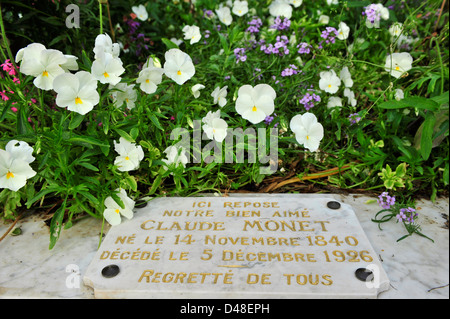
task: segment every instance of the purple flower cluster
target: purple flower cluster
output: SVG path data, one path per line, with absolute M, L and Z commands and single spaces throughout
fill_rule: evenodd
M 203 9 L 203 13 L 204 11 L 203 17 L 209 18 L 208 19 L 213 17 L 214 15 L 213 11 L 211 10 Z
M 277 115 L 278 114 L 274 113 L 273 116 L 268 115 L 264 120 L 264 121 L 266 125 L 270 125 L 270 124 L 274 119 Z M 273 126 L 276 127 L 278 126 L 278 123 L 277 123 Z
M 354 114 L 350 114 L 348 118 L 349 118 L 350 122 L 350 126 L 351 125 L 358 123 L 361 119 L 361 118 L 358 113 L 352 113 Z
M 388 192 L 384 192 L 378 197 L 377 201 L 380 207 L 381 207 L 384 209 L 390 209 L 395 203 L 395 196 L 389 196 Z
M 243 48 L 237 48 L 235 49 L 234 50 L 234 54 L 236 57 L 236 63 L 243 62 L 245 62 L 247 60 L 247 56 L 245 55 L 245 51 L 247 51 Z
M 380 21 L 381 14 L 377 5 L 375 4 L 370 4 L 369 6 L 365 7 L 365 11 L 361 13 L 363 14 L 361 15 L 365 15 L 366 17 L 372 24 L 376 22 Z
M 300 105 L 301 103 L 307 111 L 314 107 L 314 102 L 320 102 L 321 100 L 320 96 L 313 93 L 312 94 L 308 93 L 306 93 L 299 101 Z
M 297 45 L 297 48 L 299 48 L 298 53 L 301 54 L 309 54 L 311 51 L 312 46 L 309 44 L 305 42 L 302 42 Z
M 326 28 L 323 32 L 322 30 L 321 36 L 325 41 L 326 44 L 333 43 L 334 45 L 336 36 L 339 34 L 337 30 L 333 27 L 326 27 Z
M 414 222 L 414 220 L 418 215 L 418 214 L 414 208 L 410 207 L 406 208 L 404 208 L 400 209 L 399 214 L 396 215 L 397 220 L 400 221 L 406 221 L 410 223 Z
M 270 26 L 270 29 L 275 29 L 280 31 L 282 30 L 286 30 L 290 28 L 291 22 L 289 19 L 285 18 L 283 20 L 279 17 L 276 17 L 274 21 L 274 24 Z
M 282 77 L 290 76 L 300 73 L 297 71 L 298 69 L 295 65 L 291 64 L 290 66 L 282 71 L 281 74 Z
M 135 33 L 140 25 L 140 22 L 137 21 L 133 19 L 127 19 L 127 21 L 126 22 L 129 28 L 129 34 L 131 35 Z
M 267 45 L 264 43 L 261 45 L 260 50 L 265 52 L 267 54 L 277 54 L 281 56 L 290 54 L 289 53 L 289 48 L 288 50 L 287 45 L 289 42 L 287 36 L 283 35 L 281 36 L 277 36 L 276 40 L 277 42 L 273 45 L 271 44 Z
M 260 18 L 256 17 L 254 17 L 249 23 L 248 21 L 248 25 L 250 25 L 250 27 L 248 27 L 246 31 L 252 33 L 259 33 L 260 30 L 259 29 L 263 24 Z

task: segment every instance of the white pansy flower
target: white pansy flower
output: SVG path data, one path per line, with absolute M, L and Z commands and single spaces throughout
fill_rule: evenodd
M 220 22 L 228 26 L 231 25 L 231 24 L 233 20 L 230 9 L 230 8 L 225 6 L 216 10 L 216 13 L 218 17 Z
M 244 0 L 244 1 L 235 0 L 233 4 L 232 10 L 233 14 L 237 15 L 238 16 L 242 16 L 248 13 L 248 2 Z
M 348 98 L 348 104 L 354 107 L 356 106 L 357 102 L 357 100 L 355 98 L 355 93 L 351 90 L 349 88 L 345 88 L 344 91 L 343 95 Z
M 345 87 L 352 87 L 353 85 L 353 81 L 351 77 L 351 75 L 347 66 L 344 66 L 340 72 L 339 77 L 343 82 Z
M 224 120 L 220 118 L 220 110 L 215 112 L 209 111 L 207 114 L 201 121 L 205 124 L 201 127 L 209 139 L 214 140 L 220 143 L 224 140 L 227 134 L 227 130 L 228 126 Z
M 178 39 L 173 37 L 169 40 L 178 46 L 180 46 L 183 42 L 183 40 L 182 39 Z
M 413 58 L 412 57 L 408 52 L 404 52 L 400 53 L 393 53 L 392 55 L 388 55 L 386 58 L 385 67 L 386 72 L 389 72 L 391 76 L 392 76 L 398 79 L 399 78 L 406 72 L 410 70 L 412 67 Z
M 67 59 L 66 63 L 60 65 L 62 69 L 66 72 L 73 71 L 77 71 L 79 68 L 77 61 L 78 58 L 76 56 L 70 55 L 64 55 L 66 58 Z
M 62 107 L 67 107 L 67 109 L 83 115 L 91 111 L 95 105 L 99 103 L 100 98 L 97 89 L 97 80 L 88 72 L 84 71 L 80 71 L 75 74 L 67 73 L 62 74 L 56 77 L 53 85 L 54 89 L 57 94 L 56 101 L 57 106 Z
M 115 160 L 114 165 L 118 166 L 118 171 L 128 171 L 135 170 L 139 168 L 140 161 L 144 158 L 144 153 L 140 145 L 136 146 L 137 145 L 128 141 L 122 137 L 120 137 L 119 142 L 113 141 L 115 150 L 119 155 Z
M 162 81 L 162 76 L 164 72 L 162 68 L 154 66 L 153 62 L 147 63 L 148 67 L 142 69 L 139 74 L 138 78 L 136 81 L 136 83 L 140 84 L 140 89 L 148 94 L 156 93 L 157 87 Z M 150 60 L 154 61 L 150 57 L 149 61 Z
M 275 0 L 270 4 L 269 8 L 269 12 L 271 16 L 276 17 L 284 17 L 288 19 L 290 19 L 292 15 L 292 8 L 290 4 L 285 0 Z
M 320 15 L 318 21 L 321 24 L 328 24 L 330 19 L 331 18 L 327 15 Z
M 325 91 L 325 92 L 333 94 L 337 92 L 341 83 L 340 79 L 336 74 L 334 70 L 329 70 L 331 71 L 326 71 L 320 72 L 320 76 L 319 85 L 320 89 Z
M 402 100 L 404 97 L 404 93 L 402 89 L 396 89 L 394 94 L 394 98 L 398 101 Z
M 299 7 L 302 3 L 303 0 L 289 0 L 289 3 L 295 7 L 295 8 Z
M 132 6 L 132 10 L 134 14 L 135 13 L 138 19 L 142 21 L 146 21 L 148 18 L 148 14 L 146 9 L 144 5 L 140 4 L 142 5 L 136 6 Z
M 99 81 L 104 84 L 108 83 L 114 85 L 120 82 L 121 78 L 120 77 L 124 72 L 125 70 L 122 65 L 122 61 L 118 58 L 114 58 L 110 53 L 100 52 L 98 59 L 94 60 L 92 64 L 91 71 L 92 75 Z
M 238 96 L 236 100 L 236 111 L 245 119 L 255 124 L 259 123 L 274 112 L 274 101 L 276 97 L 276 92 L 270 85 L 264 84 L 259 84 L 254 87 L 250 85 L 244 85 L 238 89 Z
M 39 59 L 40 53 L 41 51 L 46 50 L 45 46 L 39 43 L 32 43 L 27 46 L 28 47 L 22 48 L 16 53 L 15 62 L 17 63 L 31 59 Z
M 163 168 L 168 169 L 166 168 L 174 163 L 176 168 L 177 167 L 181 164 L 184 168 L 188 162 L 188 159 L 186 155 L 186 150 L 182 147 L 172 146 L 170 146 L 164 150 L 164 153 L 166 153 L 167 159 L 162 159 L 162 161 L 167 165 Z
M 197 84 L 191 87 L 191 92 L 195 98 L 198 98 L 200 95 L 200 90 L 204 89 L 205 87 L 205 86 L 201 84 Z
M 134 91 L 134 84 L 130 85 L 129 85 L 125 83 L 120 83 L 114 86 L 110 86 L 110 89 L 116 89 L 110 93 L 113 99 L 113 104 L 115 107 L 120 108 L 123 104 L 125 102 L 128 109 L 133 109 L 135 106 L 135 102 L 137 99 L 137 93 L 135 89 Z
M 93 51 L 95 55 L 94 58 L 97 59 L 101 57 L 103 53 L 107 53 L 111 54 L 113 58 L 118 58 L 120 53 L 120 45 L 117 43 L 113 43 L 112 40 L 108 34 L 101 34 L 96 37 L 95 41 L 95 45 Z
M 214 104 L 219 104 L 220 107 L 223 107 L 227 102 L 226 98 L 227 94 L 227 90 L 228 86 L 224 86 L 223 88 L 217 87 L 211 94 L 211 95 L 214 99 Z
M 327 0 L 327 4 L 330 5 L 334 4 L 335 5 L 339 3 L 339 0 Z
M 37 87 L 43 90 L 49 90 L 53 89 L 53 82 L 54 78 L 61 74 L 65 73 L 65 70 L 60 66 L 67 62 L 67 58 L 58 50 L 46 49 L 43 50 L 39 47 L 34 50 L 21 54 L 22 62 L 19 70 L 26 75 L 30 75 L 35 77 L 33 84 Z
M 341 107 L 342 105 L 342 99 L 340 97 L 336 97 L 332 96 L 333 97 L 330 97 L 327 104 L 327 108 Z
M 201 35 L 199 27 L 194 25 L 192 26 L 186 25 L 182 30 L 184 34 L 184 39 L 186 40 L 190 40 L 190 44 L 193 44 L 199 42 L 202 36 Z
M 303 145 L 312 152 L 317 150 L 324 135 L 323 127 L 317 120 L 316 116 L 311 113 L 306 113 L 302 115 L 297 115 L 292 118 L 290 122 L 290 127 L 293 132 L 298 143 Z
M 392 37 L 396 38 L 400 36 L 402 34 L 403 28 L 403 24 L 399 22 L 395 22 L 390 26 L 389 30 L 389 34 L 390 33 Z
M 29 164 L 33 162 L 36 159 L 32 156 L 33 150 L 33 149 L 27 142 L 15 140 L 11 140 L 6 144 L 5 149 L 14 159 L 19 159 L 23 160 Z
M 339 25 L 339 29 L 337 30 L 338 34 L 337 37 L 339 40 L 344 40 L 348 38 L 349 37 L 350 29 L 345 22 L 340 22 Z
M 0 189 L 3 188 L 9 189 L 13 191 L 17 191 L 24 186 L 25 186 L 27 179 L 34 177 L 36 173 L 29 164 L 26 160 L 29 157 L 21 158 L 17 158 L 7 151 L 0 149 Z
M 124 205 L 124 209 L 110 196 L 106 198 L 104 203 L 105 209 L 103 215 L 106 221 L 113 226 L 119 225 L 122 220 L 121 216 L 126 217 L 124 218 L 131 219 L 133 216 L 133 211 L 135 203 L 132 199 L 127 196 L 126 191 L 122 189 L 116 194 L 120 199 Z
M 167 76 L 178 84 L 181 85 L 194 76 L 195 72 L 195 68 L 191 58 L 189 55 L 178 49 L 171 49 L 165 53 L 164 72 Z

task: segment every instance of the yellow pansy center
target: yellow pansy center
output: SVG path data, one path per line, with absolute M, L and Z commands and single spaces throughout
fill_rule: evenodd
M 118 214 L 121 212 L 119 211 L 121 210 L 117 209 L 114 211 Z
M 44 76 L 48 77 L 49 75 L 47 71 L 45 69 L 42 74 L 42 76 Z
M 147 80 L 144 82 L 149 83 L 150 82 L 149 79 L 145 79 Z
M 14 178 L 15 177 L 13 173 L 9 171 L 8 171 L 6 175 L 6 179 Z
M 333 86 L 330 84 L 329 83 L 328 88 L 331 88 Z
M 182 74 L 180 70 L 178 70 L 177 73 L 177 75 L 181 76 L 180 75 Z
M 306 139 L 309 140 L 309 136 L 306 136 Z
M 258 111 L 257 110 L 256 106 L 253 106 L 252 111 L 254 112 Z
M 125 160 L 129 160 L 131 159 L 127 156 L 126 155 Z
M 401 67 L 397 66 L 396 65 L 395 70 L 399 71 L 401 69 L 399 68 Z
M 109 77 L 109 74 L 106 72 L 104 72 L 103 75 L 105 78 Z
M 76 97 L 75 100 L 75 104 L 83 104 L 82 100 L 78 97 Z

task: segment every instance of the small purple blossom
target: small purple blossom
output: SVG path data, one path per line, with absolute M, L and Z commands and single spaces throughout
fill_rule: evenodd
M 406 216 L 404 213 L 404 211 L 400 210 L 399 214 L 396 215 L 396 217 L 398 221 L 402 221 L 406 220 L 407 217 Z
M 297 71 L 298 69 L 295 65 L 291 64 L 290 66 L 282 71 L 281 74 L 282 77 L 290 76 L 300 73 Z
M 358 113 L 352 113 L 354 114 L 350 114 L 348 118 L 349 118 L 350 122 L 350 126 L 351 125 L 358 123 L 361 119 L 361 118 Z
M 236 63 L 243 62 L 245 62 L 247 58 L 246 54 L 245 56 L 245 51 L 247 51 L 243 48 L 237 48 L 235 49 L 234 50 L 234 54 L 236 57 Z
M 299 103 L 302 104 L 307 111 L 314 107 L 314 102 L 320 102 L 321 100 L 320 96 L 313 93 L 312 94 L 308 93 L 306 93 L 300 100 L 299 98 Z
M 390 209 L 395 203 L 395 196 L 391 196 L 387 193 L 389 192 L 384 192 L 380 195 L 379 196 L 377 201 L 379 205 L 379 206 L 383 208 L 384 209 Z
M 248 21 L 248 25 L 250 25 L 247 29 L 246 31 L 252 33 L 259 33 L 260 29 L 260 28 L 263 24 L 260 18 L 258 17 L 254 17 L 249 23 Z
M 362 14 L 366 16 L 367 20 L 369 20 L 369 22 L 373 24 L 376 22 L 380 21 L 381 14 L 380 14 L 378 6 L 375 4 L 370 4 L 369 6 L 365 7 L 365 11 Z
M 280 31 L 282 30 L 286 30 L 290 28 L 291 22 L 289 19 L 285 18 L 282 21 L 281 17 L 276 17 L 274 21 L 274 24 L 269 27 L 271 29 L 275 29 Z
M 277 36 L 276 40 L 277 42 L 273 45 L 274 44 L 269 44 L 267 45 L 264 43 L 261 45 L 260 50 L 265 52 L 267 54 L 277 54 L 281 56 L 286 55 L 288 55 L 290 51 L 289 50 L 287 46 L 289 43 L 287 36 L 283 35 L 281 36 Z
M 305 42 L 302 42 L 297 45 L 297 48 L 299 48 L 298 53 L 301 54 L 309 54 L 311 51 L 312 46 L 309 44 Z
M 326 44 L 333 43 L 335 43 L 335 39 L 338 34 L 339 34 L 337 30 L 333 27 L 326 27 L 326 28 L 323 32 L 322 30 L 321 36 L 325 41 Z
M 273 116 L 268 115 L 264 120 L 264 121 L 266 125 L 270 125 L 270 124 L 274 119 L 277 115 L 278 114 L 274 113 Z M 278 123 L 274 124 L 274 125 L 275 129 L 278 125 Z

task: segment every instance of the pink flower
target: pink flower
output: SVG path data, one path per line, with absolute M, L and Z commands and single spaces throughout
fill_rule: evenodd
M 15 107 L 11 107 L 11 111 L 13 111 L 15 113 L 19 110 Z
M 3 92 L 0 92 L 1 99 L 5 101 L 8 101 L 9 99 L 9 98 L 5 93 L 5 91 L 1 91 Z

